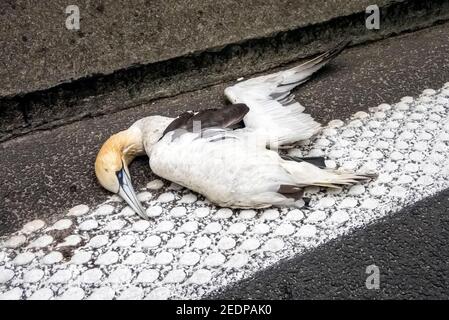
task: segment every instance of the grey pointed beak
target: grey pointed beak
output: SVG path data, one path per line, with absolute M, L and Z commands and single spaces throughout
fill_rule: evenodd
M 138 199 L 136 194 L 131 183 L 131 179 L 124 168 L 117 172 L 117 177 L 119 181 L 119 194 L 136 213 L 142 218 L 146 220 L 150 220 L 146 214 L 145 210 Z

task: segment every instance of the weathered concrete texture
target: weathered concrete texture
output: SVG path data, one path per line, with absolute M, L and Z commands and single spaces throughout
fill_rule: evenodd
M 277 32 L 326 21 L 333 18 L 347 15 L 364 10 L 371 2 L 367 0 L 324 1 L 296 0 L 262 0 L 239 1 L 232 0 L 214 1 L 196 0 L 182 1 L 123 0 L 81 1 L 53 0 L 44 1 L 35 0 L 1 1 L 0 40 L 2 69 L 0 75 L 0 96 L 14 95 L 48 88 L 60 83 L 95 74 L 108 74 L 116 70 L 135 65 L 151 63 L 248 39 L 267 36 Z M 79 6 L 81 19 L 79 31 L 67 30 L 65 26 L 66 15 L 65 10 L 70 3 Z M 377 4 L 381 6 L 397 1 L 381 0 Z
M 381 14 L 381 30 L 366 30 L 365 25 L 365 12 L 336 18 L 329 21 L 278 33 L 272 36 L 245 41 L 212 51 L 209 50 L 190 55 L 120 70 L 108 75 L 93 76 L 57 86 L 47 90 L 34 92 L 16 97 L 0 99 L 0 142 L 36 130 L 47 129 L 88 117 L 114 112 L 147 103 L 152 100 L 206 87 L 220 82 L 229 81 L 245 75 L 266 70 L 324 50 L 341 40 L 350 38 L 354 44 L 389 36 L 401 32 L 427 26 L 449 15 L 449 0 L 438 0 L 427 2 L 411 0 L 392 4 L 383 8 Z M 84 55 L 79 52 L 72 59 L 77 59 Z M 47 64 L 50 73 L 51 69 L 54 64 Z M 95 59 L 90 59 L 90 64 L 94 64 Z M 76 62 L 75 66 L 83 65 Z
M 108 193 L 100 188 L 96 182 L 93 170 L 95 156 L 102 142 L 112 133 L 125 128 L 139 118 L 153 114 L 165 114 L 174 116 L 183 110 L 208 108 L 224 105 L 223 90 L 229 83 L 221 83 L 202 90 L 186 93 L 167 99 L 162 99 L 127 110 L 78 122 L 51 130 L 35 133 L 8 141 L 0 145 L 2 176 L 3 183 L 0 189 L 0 235 L 15 229 L 24 222 L 37 218 L 52 220 L 62 216 L 70 207 L 80 203 L 92 205 L 106 199 Z M 417 95 L 427 88 L 439 88 L 449 80 L 449 43 L 447 39 L 449 23 L 417 32 L 361 46 L 348 49 L 321 73 L 296 91 L 297 99 L 319 120 L 324 123 L 332 119 L 343 119 L 360 110 L 364 110 L 384 102 L 392 103 L 407 95 Z M 149 180 L 151 175 L 146 158 L 141 158 L 130 167 L 136 189 L 142 186 Z M 249 78 L 251 74 L 242 74 Z

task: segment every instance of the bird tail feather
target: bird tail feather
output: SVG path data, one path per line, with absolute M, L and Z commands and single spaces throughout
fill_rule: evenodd
M 284 160 L 281 164 L 284 169 L 288 172 L 299 186 L 317 186 L 329 188 L 340 188 L 347 185 L 347 186 L 375 179 L 378 175 L 369 173 L 362 173 L 360 174 L 356 173 L 344 172 L 328 169 L 322 169 L 308 162 L 299 162 Z

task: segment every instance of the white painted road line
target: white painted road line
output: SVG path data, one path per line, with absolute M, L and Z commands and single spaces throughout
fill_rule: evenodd
M 290 151 L 292 155 L 329 156 L 328 166 L 360 171 L 374 171 L 380 174 L 376 181 L 337 192 L 328 192 L 312 187 L 306 192 L 312 199 L 309 207 L 259 210 L 241 210 L 219 209 L 191 192 L 174 185 L 166 186 L 159 180 L 151 181 L 139 195 L 153 219 L 150 223 L 140 219 L 115 196 L 93 209 L 80 205 L 71 209 L 65 218 L 48 227 L 45 222 L 37 220 L 24 225 L 23 229 L 4 239 L 0 251 L 0 297 L 4 299 L 136 299 L 199 298 L 212 291 L 233 283 L 275 263 L 281 259 L 291 257 L 372 222 L 409 204 L 449 187 L 449 165 L 446 160 L 449 156 L 449 83 L 441 91 L 427 90 L 417 99 L 406 97 L 394 106 L 382 105 L 369 113 L 359 112 L 346 124 L 338 120 L 333 121 L 312 144 Z

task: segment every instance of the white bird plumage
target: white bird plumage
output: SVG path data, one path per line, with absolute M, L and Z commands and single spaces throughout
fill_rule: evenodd
M 295 101 L 294 96 L 291 92 L 295 87 L 307 81 L 314 73 L 320 69 L 340 53 L 348 43 L 344 42 L 337 46 L 333 49 L 315 58 L 293 68 L 275 73 L 246 80 L 225 89 L 224 93 L 231 103 L 244 103 L 251 109 L 244 119 L 246 127 L 263 131 L 268 132 L 271 138 L 277 140 L 282 145 L 293 144 L 301 140 L 308 139 L 320 130 L 320 124 L 313 119 L 310 114 L 302 113 L 305 109 L 299 102 Z
M 322 67 L 343 50 L 345 43 L 301 65 L 288 70 L 243 81 L 225 89 L 225 94 L 234 105 L 220 109 L 214 109 L 193 113 L 185 113 L 176 119 L 159 116 L 151 116 L 137 121 L 129 129 L 117 134 L 113 141 L 108 140 L 99 152 L 96 165 L 96 174 L 101 184 L 110 191 L 116 190 L 118 186 L 107 185 L 112 179 L 109 172 L 115 172 L 119 177 L 123 177 L 115 167 L 108 170 L 104 158 L 111 158 L 109 149 L 126 150 L 125 145 L 117 148 L 113 142 L 117 140 L 124 144 L 127 139 L 133 147 L 132 155 L 120 154 L 119 158 L 124 158 L 122 171 L 128 172 L 126 166 L 132 157 L 145 151 L 149 158 L 150 168 L 156 175 L 179 184 L 203 195 L 212 202 L 220 206 L 238 208 L 262 208 L 274 205 L 293 205 L 297 199 L 301 197 L 303 188 L 310 185 L 328 187 L 337 187 L 369 179 L 371 175 L 359 175 L 352 173 L 344 173 L 319 167 L 302 159 L 290 159 L 281 157 L 277 152 L 266 148 L 272 146 L 288 146 L 309 138 L 319 131 L 320 125 L 308 114 L 303 113 L 304 109 L 294 98 L 290 91 L 295 87 L 309 79 L 311 75 Z M 143 217 L 143 209 L 133 195 L 124 194 L 124 198 Z M 243 118 L 244 128 L 232 129 Z
M 288 161 L 281 158 L 277 152 L 267 149 L 264 144 L 253 140 L 253 132 L 242 129 L 231 132 L 229 130 L 217 131 L 208 136 L 208 128 L 201 132 L 195 133 L 187 132 L 172 140 L 177 131 L 169 132 L 156 144 L 152 148 L 149 154 L 151 170 L 157 175 L 186 187 L 204 195 L 212 202 L 220 206 L 236 208 L 262 208 L 274 205 L 293 205 L 301 193 L 302 188 L 309 185 L 332 187 L 338 185 L 354 183 L 362 177 L 351 174 L 337 174 L 329 170 L 323 170 L 312 164 L 305 162 Z M 288 187 L 289 192 L 282 192 L 282 186 Z

